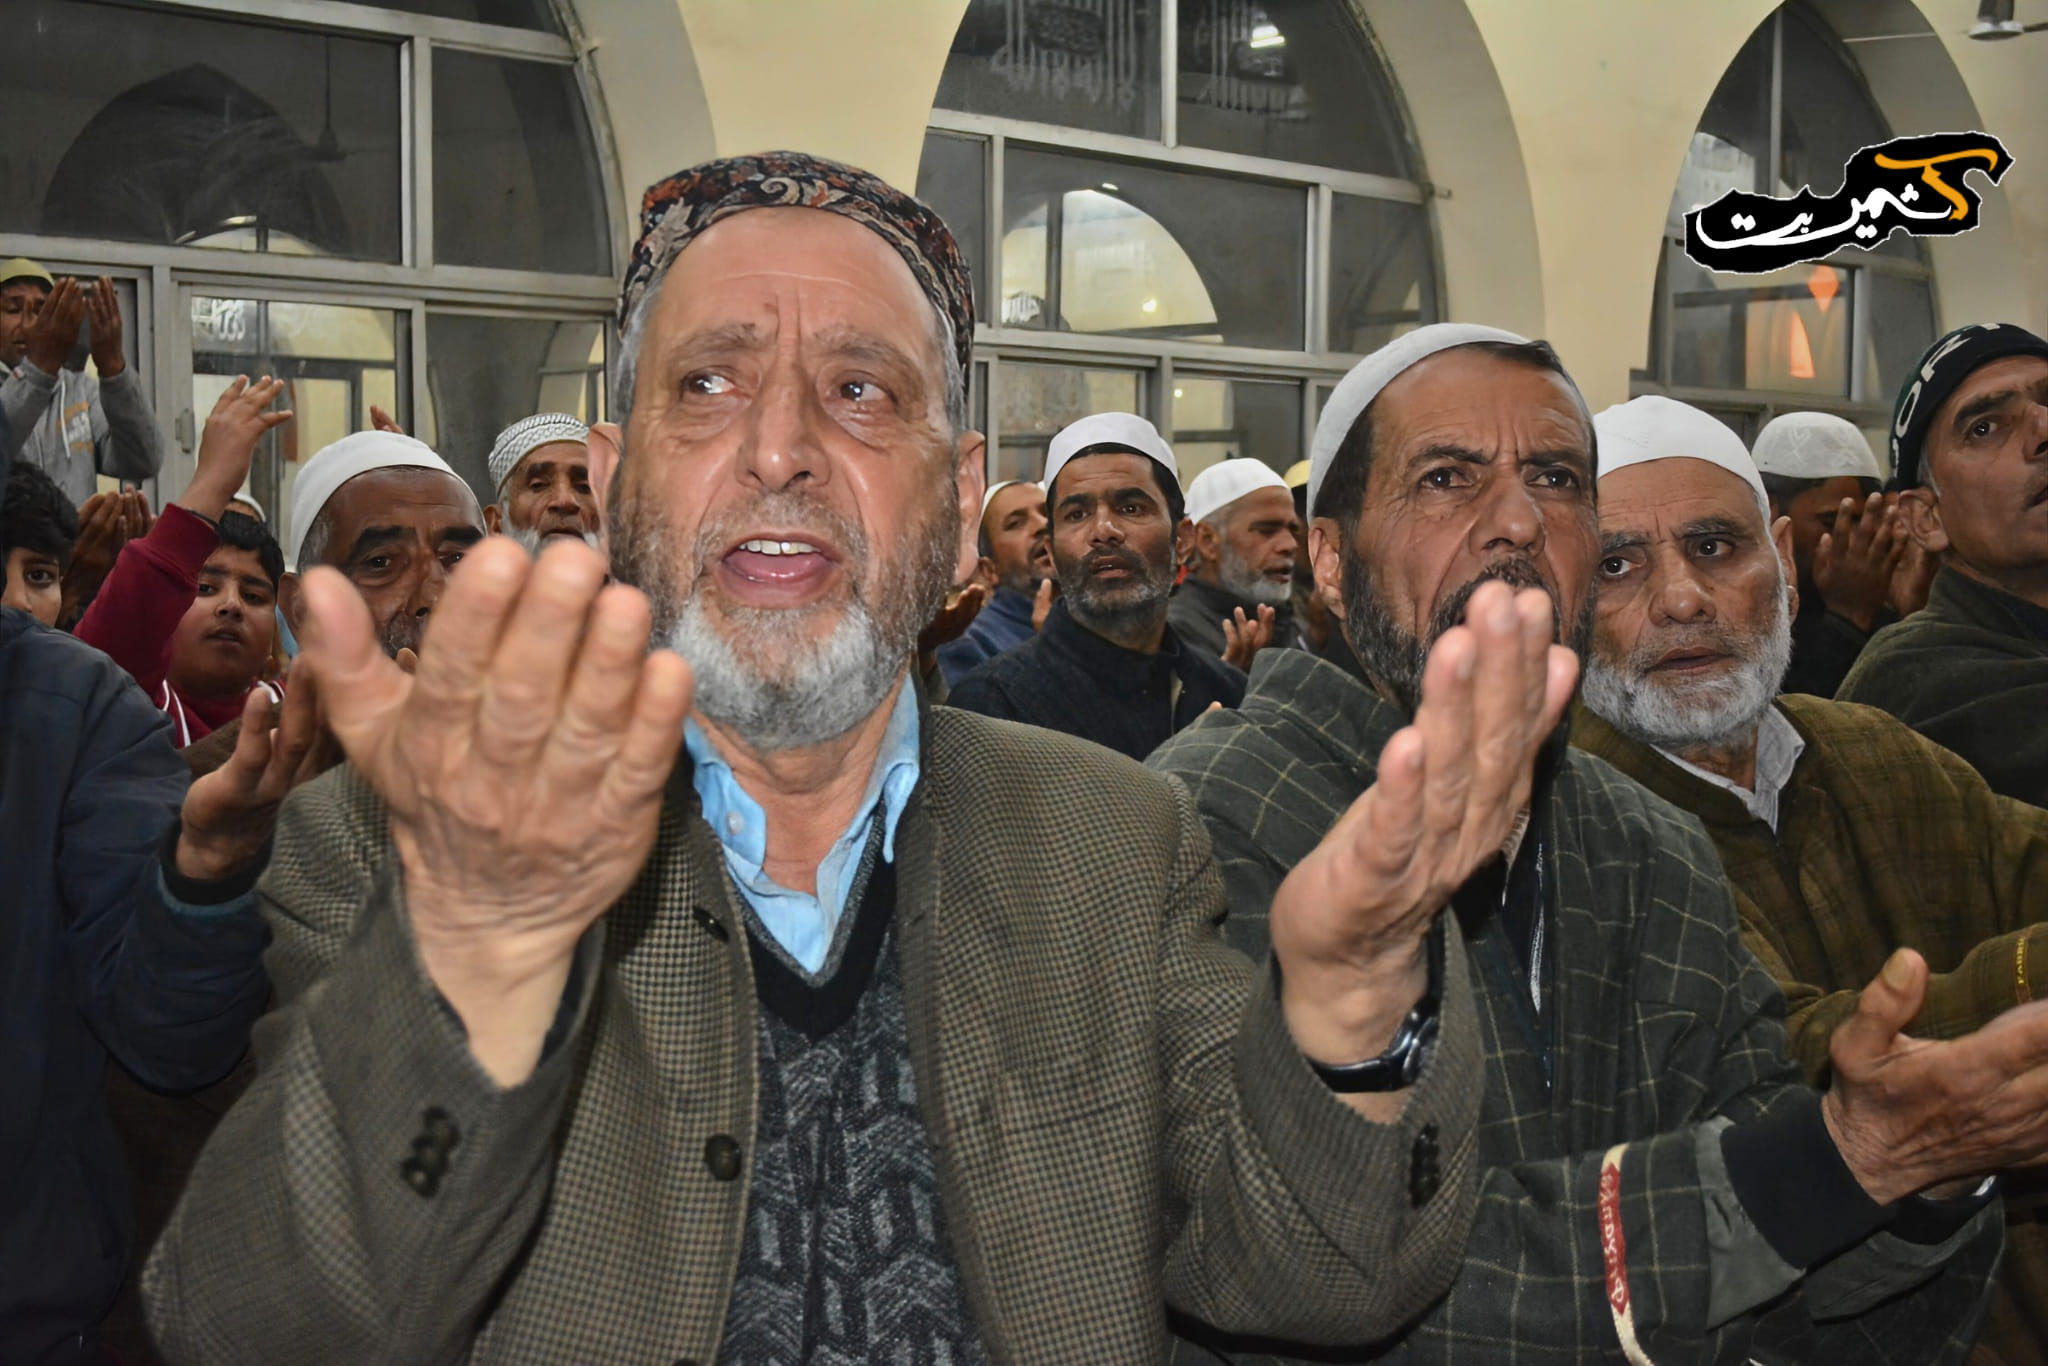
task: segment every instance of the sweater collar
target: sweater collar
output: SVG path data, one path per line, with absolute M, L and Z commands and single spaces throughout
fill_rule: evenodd
M 1930 586 L 1929 605 L 1944 616 L 2002 634 L 2048 643 L 2048 610 L 1948 567 L 1942 567 Z
M 1110 689 L 1147 687 L 1164 674 L 1182 671 L 1183 649 L 1170 625 L 1166 626 L 1158 652 L 1150 654 L 1129 650 L 1087 629 L 1072 616 L 1064 599 L 1054 604 L 1041 632 L 1049 644 L 1069 657 L 1088 674 Z

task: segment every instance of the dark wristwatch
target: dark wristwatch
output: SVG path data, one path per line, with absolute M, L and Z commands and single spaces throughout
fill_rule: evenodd
M 1404 1089 L 1417 1081 L 1437 1040 L 1444 968 L 1444 927 L 1440 916 L 1428 935 L 1428 982 L 1424 994 L 1405 1016 L 1388 1048 L 1380 1056 L 1354 1064 L 1328 1065 L 1310 1061 L 1314 1072 L 1332 1091 L 1341 1094 L 1382 1093 Z

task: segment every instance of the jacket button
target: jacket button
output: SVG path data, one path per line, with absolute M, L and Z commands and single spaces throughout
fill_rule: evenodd
M 728 942 L 729 932 L 724 924 L 706 908 L 698 906 L 692 908 L 691 914 L 696 921 L 707 933 L 720 942 Z
M 445 1149 L 437 1145 L 429 1135 L 423 1134 L 413 1139 L 411 1161 L 419 1166 L 437 1180 L 445 1173 L 448 1163 L 448 1155 Z
M 423 1114 L 422 1120 L 425 1135 L 439 1148 L 445 1151 L 457 1146 L 460 1141 L 460 1132 L 447 1112 L 438 1106 L 428 1108 Z
M 1432 1122 L 1423 1125 L 1416 1137 L 1412 1148 L 1409 1190 L 1412 1205 L 1418 1208 L 1428 1203 L 1441 1188 L 1437 1125 Z
M 707 1141 L 704 1152 L 704 1160 L 708 1171 L 717 1181 L 728 1182 L 738 1178 L 742 1165 L 740 1145 L 729 1135 L 719 1134 L 712 1137 Z
M 401 1164 L 401 1177 L 407 1186 L 423 1198 L 432 1198 L 438 1191 L 440 1176 L 412 1157 Z

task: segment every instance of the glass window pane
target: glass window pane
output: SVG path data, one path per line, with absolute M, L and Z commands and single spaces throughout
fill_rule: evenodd
M 1160 102 L 1158 9 L 1155 0 L 970 0 L 947 59 L 935 103 L 940 108 L 1084 128 L 1145 138 L 1158 137 Z
M 1924 352 L 1938 336 L 1931 288 L 1927 281 L 1860 272 L 1861 299 L 1870 310 L 1868 350 L 1864 380 L 1863 399 L 1889 407 Z
M 1850 59 L 1832 37 L 1819 30 L 1797 8 L 1787 7 L 1784 11 L 1782 165 L 1778 193 L 1786 196 L 1807 185 L 1823 196 L 1840 189 L 1844 165 L 1857 149 L 1889 140 L 1891 131 Z M 1923 262 L 1924 245 L 1904 232 L 1893 232 L 1871 249 L 1875 253 Z
M 1428 219 L 1423 206 L 1338 194 L 1332 200 L 1330 260 L 1329 347 L 1330 351 L 1367 354 L 1416 326 L 1438 321 Z
M 0 230 L 75 237 L 230 247 L 383 260 L 400 258 L 399 45 L 152 10 L 107 7 L 75 0 L 13 0 L 8 9 L 8 136 L 0 154 Z
M 1006 153 L 1001 318 L 1005 326 L 1202 341 L 1291 350 L 1302 349 L 1306 190 L 1010 146 Z
M 1761 191 L 1768 172 L 1770 140 L 1769 123 L 1773 20 L 1767 19 L 1747 40 L 1716 87 L 1693 138 L 1668 211 L 1666 232 L 1683 236 L 1683 214 L 1732 190 Z
M 1767 390 L 1847 396 L 1850 361 L 1852 289 L 1856 273 L 1825 264 L 1810 264 L 1762 275 L 1719 274 L 1697 267 L 1676 244 L 1667 246 L 1666 269 L 1674 282 L 1672 383 L 1679 386 Z
M 588 274 L 611 273 L 602 180 L 582 99 L 572 67 L 435 49 L 433 61 L 435 257 L 439 261 L 464 265 Z
M 1398 112 L 1359 19 L 1343 0 L 1181 0 L 1178 9 L 1177 129 L 1182 144 L 1400 177 L 1410 175 Z
M 379 7 L 427 16 L 557 33 L 563 32 L 548 0 L 369 0 Z
M 1304 451 L 1300 433 L 1300 384 L 1290 381 L 1212 378 L 1175 375 L 1172 443 L 1184 486 L 1203 470 L 1222 460 L 1244 457 L 1259 459 L 1282 474 Z
M 250 487 L 264 507 L 281 544 L 291 544 L 290 505 L 292 487 L 300 464 L 326 445 L 370 425 L 369 407 L 374 404 L 393 412 L 402 425 L 410 419 L 400 378 L 408 369 L 405 328 L 398 312 L 377 308 L 194 295 L 190 304 L 193 391 L 192 411 L 201 420 L 235 375 L 273 375 L 288 382 L 279 404 L 294 411 L 293 420 L 267 433 L 259 444 L 250 477 Z
M 487 456 L 498 432 L 515 420 L 543 411 L 561 411 L 589 422 L 603 418 L 606 323 L 596 319 L 513 318 L 429 312 L 426 321 L 428 387 L 417 433 L 447 459 L 487 503 L 496 497 L 487 472 Z
M 1084 416 L 1103 411 L 1142 412 L 1142 376 L 1137 372 L 1004 360 L 997 369 L 999 443 L 991 473 L 991 479 L 1040 479 L 1050 439 L 1063 427 Z
M 969 266 L 974 283 L 977 319 L 987 319 L 987 284 L 983 260 L 987 218 L 985 156 L 986 144 L 982 139 L 929 131 L 925 136 L 916 187 L 916 196 L 937 211 L 951 230 Z

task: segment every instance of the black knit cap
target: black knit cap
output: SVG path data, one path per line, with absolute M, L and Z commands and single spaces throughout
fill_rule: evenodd
M 1926 440 L 1941 407 L 1970 374 L 1991 361 L 2017 355 L 2048 356 L 2048 341 L 2014 324 L 1967 324 L 1941 337 L 1928 348 L 1902 386 L 1895 404 L 1890 430 L 1890 449 L 1894 491 L 1924 487 L 1923 457 Z

